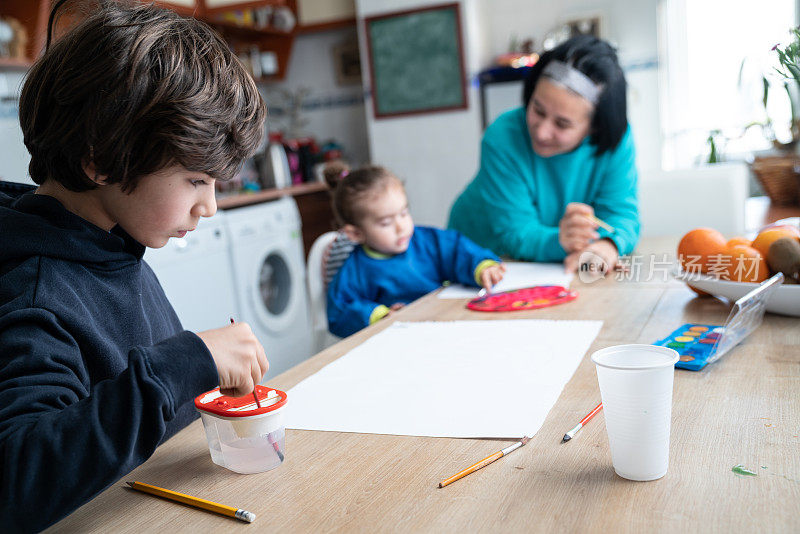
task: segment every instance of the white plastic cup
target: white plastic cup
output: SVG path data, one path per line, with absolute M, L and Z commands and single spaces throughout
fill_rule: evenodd
M 629 344 L 609 347 L 595 352 L 591 358 L 596 368 L 603 406 L 604 417 L 609 440 L 613 466 L 617 474 L 626 479 L 637 481 L 648 481 L 663 477 L 668 470 L 674 366 L 679 357 L 677 351 L 665 347 L 642 344 Z

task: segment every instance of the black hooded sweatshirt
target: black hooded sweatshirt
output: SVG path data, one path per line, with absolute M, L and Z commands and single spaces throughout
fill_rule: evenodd
M 109 233 L 68 211 L 54 198 L 29 192 L 13 198 L 0 192 L 0 523 L 5 531 L 35 531 L 45 528 L 70 513 L 146 460 L 158 445 L 196 418 L 192 398 L 218 385 L 218 375 L 209 350 L 196 334 L 183 330 L 154 273 L 142 259 L 145 248 L 118 227 Z

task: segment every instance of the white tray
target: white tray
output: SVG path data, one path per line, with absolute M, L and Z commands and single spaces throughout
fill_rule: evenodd
M 737 282 L 721 280 L 711 276 L 699 274 L 689 274 L 683 273 L 676 277 L 680 279 L 686 281 L 688 285 L 718 297 L 723 297 L 735 301 L 756 287 L 758 283 Z M 766 311 L 779 314 L 800 317 L 800 285 L 794 284 L 783 284 L 773 292 L 766 304 Z

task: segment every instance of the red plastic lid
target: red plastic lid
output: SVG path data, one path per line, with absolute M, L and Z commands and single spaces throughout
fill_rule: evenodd
M 248 417 L 267 413 L 277 410 L 286 404 L 288 396 L 285 392 L 257 384 L 255 391 L 261 404 L 259 409 L 252 394 L 241 397 L 231 397 L 222 395 L 218 387 L 200 395 L 195 398 L 195 405 L 198 410 L 223 417 Z

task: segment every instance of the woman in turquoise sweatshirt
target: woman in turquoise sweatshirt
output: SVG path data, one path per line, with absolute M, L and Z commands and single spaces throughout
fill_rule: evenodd
M 584 252 L 592 252 L 602 259 L 606 269 L 614 268 L 620 255 L 631 253 L 638 239 L 639 227 L 633 141 L 626 114 L 626 83 L 613 48 L 605 42 L 590 36 L 581 36 L 569 40 L 543 55 L 526 80 L 523 98 L 525 106 L 505 113 L 487 128 L 482 141 L 480 167 L 476 176 L 455 202 L 450 213 L 449 227 L 458 230 L 477 243 L 502 255 L 521 260 L 546 262 L 563 261 L 567 270 L 575 270 Z M 599 227 L 591 216 L 597 216 L 613 228 L 613 232 Z

